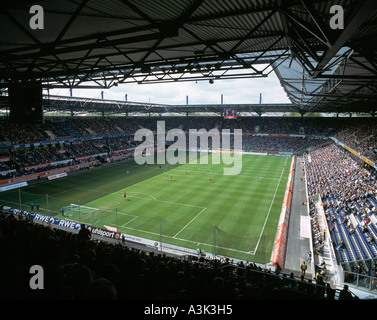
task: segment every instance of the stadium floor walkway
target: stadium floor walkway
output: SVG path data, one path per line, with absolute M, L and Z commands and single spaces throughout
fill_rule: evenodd
M 294 185 L 292 201 L 292 206 L 289 224 L 285 263 L 283 270 L 284 273 L 288 273 L 293 272 L 295 276 L 299 277 L 301 274 L 300 266 L 304 260 L 308 266 L 305 276 L 305 279 L 313 279 L 313 274 L 307 259 L 310 248 L 310 219 L 307 208 L 305 182 L 300 179 L 304 174 L 303 157 L 296 157 L 296 172 L 294 180 Z

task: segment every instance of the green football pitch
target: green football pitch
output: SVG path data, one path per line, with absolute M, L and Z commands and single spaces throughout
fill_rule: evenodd
M 8 191 L 0 193 L 0 203 L 31 211 L 31 203 L 34 204 L 33 212 L 61 217 L 61 208 L 66 208 L 65 213 L 72 219 L 102 228 L 106 225 L 117 228 L 122 233 L 193 249 L 201 249 L 209 253 L 260 263 L 268 263 L 271 256 L 292 158 L 288 157 L 274 157 L 258 155 L 243 155 L 241 172 L 236 175 L 223 175 L 223 168 L 231 166 L 224 164 L 212 164 L 210 154 L 207 164 L 193 163 L 169 166 L 155 164 L 146 166 L 136 164 L 133 160 L 84 171 L 55 180 L 30 185 L 19 190 Z M 82 206 L 79 215 L 75 210 L 67 211 L 71 204 Z

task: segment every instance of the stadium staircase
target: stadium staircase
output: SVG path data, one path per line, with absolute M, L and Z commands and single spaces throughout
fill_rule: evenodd
M 96 132 L 95 132 L 90 128 L 85 128 L 85 129 L 88 133 L 89 135 L 95 137 L 93 136 L 97 136 Z
M 338 282 L 335 278 L 335 274 L 332 261 L 331 260 L 330 253 L 330 249 L 328 245 L 328 242 L 324 240 L 324 244 L 323 251 L 322 255 L 318 255 L 318 265 L 320 265 L 324 262 L 326 266 L 326 273 L 325 282 L 329 282 L 330 283 L 332 287 Z M 318 218 L 318 222 L 320 230 L 326 230 L 325 222 L 325 214 L 324 216 L 323 206 L 321 201 L 317 201 L 315 205 L 317 210 Z M 326 237 L 330 236 L 327 233 Z
M 54 141 L 57 139 L 56 135 L 50 130 L 45 130 L 45 136 L 46 134 L 48 138 Z

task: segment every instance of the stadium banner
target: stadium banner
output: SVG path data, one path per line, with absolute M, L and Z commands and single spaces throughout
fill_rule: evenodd
M 29 217 L 38 222 L 45 223 L 72 230 L 76 230 L 77 231 L 81 229 L 81 223 L 76 222 L 74 221 L 57 218 L 46 215 L 28 211 L 11 208 L 9 208 L 11 207 L 7 208 L 9 213 L 16 215 L 20 215 L 21 214 L 24 218 Z
M 90 230 L 92 235 L 96 235 L 101 237 L 118 240 L 120 238 L 120 234 L 118 232 L 114 231 L 91 226 L 88 226 L 88 230 Z
M 367 164 L 375 168 L 376 168 L 376 166 L 375 162 L 372 161 L 365 157 L 366 156 L 361 156 L 360 158 Z
M 37 165 L 29 166 L 30 167 L 25 167 L 25 170 L 29 170 L 38 169 L 49 166 L 58 165 L 64 164 L 65 165 L 73 161 L 73 159 L 67 159 L 69 160 L 56 161 L 58 162 L 45 163 Z
M 127 152 L 132 149 L 128 149 L 126 147 L 125 149 L 115 150 L 110 152 L 115 154 L 116 154 L 116 153 Z
M 177 246 L 169 244 L 162 243 L 161 251 L 163 252 L 170 253 L 176 255 L 182 256 L 191 255 L 198 255 L 198 251 L 194 249 L 191 249 Z M 210 258 L 211 256 L 208 254 L 202 251 L 206 256 L 206 258 Z
M 290 137 L 298 137 L 302 138 L 309 137 L 309 136 L 301 134 L 289 134 Z M 310 137 L 312 137 L 311 135 Z M 315 137 L 314 135 L 313 137 Z
M 35 179 L 39 178 L 37 177 L 40 176 L 45 176 L 45 173 L 37 173 L 29 175 L 13 178 L 9 179 L 1 181 L 0 180 L 0 185 L 8 185 L 10 184 L 23 182 Z
M 22 214 L 22 216 L 31 218 L 35 221 L 48 224 L 54 226 L 59 227 L 70 230 L 79 231 L 81 228 L 82 223 L 71 220 L 57 218 L 42 214 L 11 208 L 9 208 L 8 211 L 13 214 L 17 215 Z M 92 235 L 96 235 L 100 237 L 118 240 L 121 234 L 113 230 L 108 230 L 84 224 L 91 231 Z
M 267 153 L 261 152 L 241 152 L 241 154 L 256 155 L 260 155 L 267 156 Z
M 2 171 L 1 170 L 0 175 L 4 176 L 5 175 L 16 172 L 16 169 L 10 169 L 12 170 L 8 170 Z
M 347 150 L 352 154 L 359 157 L 359 153 L 351 148 L 344 144 L 343 143 L 343 147 Z
M 26 186 L 28 186 L 27 182 L 21 182 L 19 183 L 18 183 L 7 185 L 3 187 L 0 187 L 0 192 L 6 191 L 19 188 Z
M 290 152 L 285 152 L 271 151 L 267 151 L 266 154 L 267 156 L 284 157 L 292 157 L 294 154 Z
M 33 221 L 44 223 L 54 226 L 59 227 L 70 230 L 79 231 L 81 228 L 82 223 L 71 220 L 63 219 L 58 218 L 38 213 L 22 210 L 16 209 L 9 207 L 5 207 L 2 209 L 7 209 L 9 213 L 16 215 L 20 214 L 25 217 L 29 217 L 33 219 Z M 100 237 L 118 240 L 121 234 L 113 230 L 108 230 L 84 224 L 91 231 L 92 235 L 96 235 Z
M 376 163 L 367 158 L 368 157 L 363 156 L 359 153 L 348 146 L 341 142 L 335 138 L 331 137 L 331 138 L 335 143 L 348 151 L 352 154 L 359 158 L 361 160 L 365 163 L 371 166 L 377 170 Z
M 69 171 L 73 169 L 79 170 L 80 169 L 90 167 L 94 165 L 99 163 L 98 159 L 97 161 L 93 161 L 76 165 L 71 166 L 52 170 L 47 171 L 23 176 L 0 181 L 0 186 L 5 185 L 9 185 L 14 183 L 18 183 L 32 180 L 36 179 L 39 177 L 45 177 L 49 175 L 58 174 L 60 173 Z
M 151 242 L 147 242 L 152 240 L 150 240 L 144 239 L 147 240 L 145 243 L 143 238 L 127 234 L 123 233 L 120 233 L 119 239 L 122 241 L 127 242 L 132 244 L 132 243 L 140 245 L 145 246 L 148 244 L 146 243 L 150 244 Z M 153 244 L 154 246 L 154 242 L 155 242 L 154 240 Z
M 269 137 L 290 137 L 290 134 L 268 134 Z
M 74 222 L 75 221 L 65 220 L 45 215 L 32 212 L 28 212 L 35 221 L 44 222 L 49 224 L 58 226 L 74 230 L 79 230 L 82 228 L 81 227 L 80 223 Z
M 296 157 L 293 155 L 287 185 L 284 197 L 283 203 L 279 220 L 278 225 L 277 233 L 275 239 L 275 243 L 271 258 L 272 265 L 279 265 L 280 268 L 282 268 L 284 264 L 286 246 L 286 242 L 288 230 L 289 218 L 290 214 L 292 197 L 293 189 L 293 185 L 295 170 L 295 161 Z
M 115 232 L 119 232 L 118 231 L 116 227 L 113 227 L 105 225 L 103 226 L 107 229 L 106 230 Z
M 125 153 L 127 154 L 123 154 L 115 156 L 107 157 L 106 160 L 109 164 L 110 163 L 115 162 L 121 160 L 126 160 L 126 159 L 131 157 L 133 155 L 130 153 Z
M 60 173 L 47 176 L 48 180 L 52 180 L 67 176 L 67 173 L 65 172 L 61 173 Z

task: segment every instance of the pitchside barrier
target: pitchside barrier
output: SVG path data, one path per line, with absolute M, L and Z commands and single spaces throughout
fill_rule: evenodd
M 116 228 L 104 226 L 106 229 L 91 226 L 82 222 L 77 222 L 72 220 L 53 217 L 46 215 L 29 211 L 17 209 L 8 206 L 4 206 L 2 210 L 19 217 L 19 219 L 30 219 L 35 222 L 45 224 L 54 227 L 63 229 L 67 231 L 77 233 L 81 228 L 82 224 L 91 231 L 93 237 L 100 238 L 103 240 L 116 240 L 124 242 L 122 243 L 135 244 L 142 247 L 145 247 L 180 256 L 198 256 L 198 251 L 196 250 L 177 246 L 139 237 L 117 232 Z M 96 214 L 91 208 L 86 209 L 82 206 L 72 205 L 72 211 L 78 211 L 80 206 L 80 210 L 88 211 L 91 216 Z M 210 258 L 212 255 L 203 251 L 201 253 Z M 67 205 L 67 212 L 69 209 Z
M 295 170 L 295 161 L 296 157 L 294 156 L 292 159 L 288 180 L 281 212 L 276 235 L 274 248 L 271 259 L 272 265 L 276 266 L 277 265 L 282 269 L 284 265 L 286 246 L 288 230 L 289 218 L 291 210 L 292 195 L 293 191 L 293 186 Z
M 2 210 L 11 214 L 17 215 L 19 219 L 31 219 L 36 223 L 40 223 L 49 226 L 62 229 L 68 232 L 78 233 L 82 226 L 83 225 L 91 231 L 92 237 L 100 240 L 121 242 L 128 245 L 147 248 L 165 253 L 190 259 L 194 257 L 198 258 L 203 257 L 207 259 L 224 259 L 228 257 L 211 253 L 203 250 L 193 249 L 165 243 L 136 236 L 118 232 L 117 228 L 105 226 L 105 229 L 91 226 L 82 222 L 78 222 L 71 220 L 58 218 L 38 213 L 13 208 L 5 205 Z M 73 211 L 78 210 L 78 206 L 73 204 L 72 209 Z M 233 262 L 237 263 L 242 260 L 232 258 Z M 80 210 L 83 209 L 84 206 L 80 206 Z M 93 212 L 90 207 L 91 215 Z

